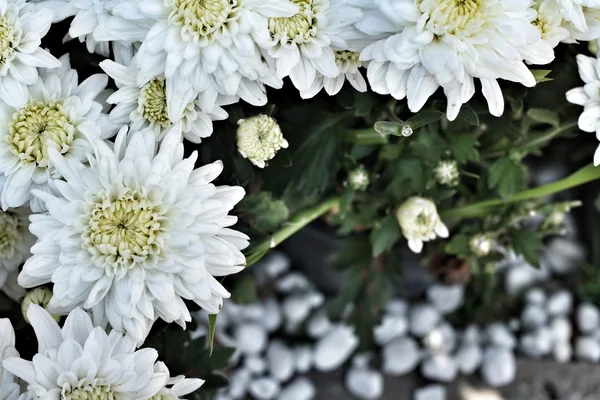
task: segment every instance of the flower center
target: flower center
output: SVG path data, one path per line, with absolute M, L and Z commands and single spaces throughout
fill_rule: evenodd
M 197 43 L 200 41 L 207 41 L 212 42 L 215 36 L 225 33 L 231 29 L 233 24 L 239 17 L 240 0 L 165 0 L 165 5 L 172 9 L 169 18 L 171 22 L 181 27 L 181 36 L 184 41 L 193 41 Z
M 110 192 L 101 192 L 96 197 L 92 198 L 87 212 L 89 220 L 83 235 L 85 246 L 97 264 L 111 264 L 115 269 L 126 268 L 132 268 L 137 263 L 159 256 L 163 247 L 164 239 L 161 234 L 165 229 L 165 209 L 149 200 L 139 189 L 124 188 L 118 191 Z
M 269 30 L 272 37 L 283 43 L 291 42 L 300 43 L 306 42 L 316 35 L 317 29 L 317 19 L 313 4 L 313 0 L 290 0 L 299 7 L 299 12 L 291 17 L 287 17 L 269 18 Z
M 482 0 L 421 0 L 419 5 L 421 12 L 429 15 L 426 27 L 436 35 L 450 34 L 453 35 L 468 28 L 470 24 L 480 25 L 479 16 L 483 7 Z
M 334 55 L 336 64 L 340 69 L 341 73 L 345 73 L 349 71 L 356 72 L 360 66 L 359 55 L 360 57 L 360 52 L 344 51 L 335 51 Z
M 16 29 L 13 25 L 9 23 L 9 19 L 5 16 L 0 16 L 0 68 L 14 59 L 15 55 L 15 49 L 19 43 L 21 34 L 21 29 Z
M 77 387 L 68 392 L 63 391 L 61 398 L 61 400 L 113 400 L 117 398 L 109 386 L 103 385 L 87 385 L 82 387 Z
M 532 21 L 532 25 L 536 26 L 540 32 L 543 40 L 548 38 L 549 30 L 549 26 L 548 22 L 545 18 L 541 17 L 539 13 L 538 12 L 538 17 L 536 20 Z
M 19 222 L 17 217 L 10 212 L 0 212 L 0 257 L 4 258 L 11 257 L 14 253 L 16 244 L 22 242 L 22 235 L 19 229 Z
M 75 129 L 68 118 L 61 102 L 46 104 L 37 102 L 29 104 L 14 115 L 13 120 L 9 125 L 9 132 L 6 138 L 9 144 L 10 151 L 18 157 L 22 163 L 29 163 L 34 162 L 40 167 L 48 167 L 48 145 L 53 146 L 63 154 L 67 152 L 75 137 Z
M 422 228 L 428 228 L 431 224 L 431 216 L 425 213 L 421 213 L 419 214 L 418 214 L 415 221 L 418 226 Z
M 141 96 L 139 102 L 140 111 L 144 118 L 150 122 L 165 127 L 171 124 L 167 110 L 167 100 L 166 96 L 165 83 L 163 79 L 154 78 L 143 87 L 141 91 Z

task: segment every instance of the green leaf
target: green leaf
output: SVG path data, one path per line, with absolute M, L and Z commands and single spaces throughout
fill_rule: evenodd
M 553 72 L 550 70 L 530 70 L 534 77 L 537 83 L 538 83 L 550 81 L 554 80 L 550 78 L 547 78 L 547 75 L 551 72 Z
M 461 133 L 459 134 L 454 134 L 448 135 L 449 146 L 455 160 L 460 164 L 470 161 L 479 161 L 479 154 L 477 148 L 479 144 L 476 137 L 471 133 Z
M 240 274 L 236 280 L 235 284 L 232 290 L 231 296 L 233 300 L 237 304 L 250 304 L 255 302 L 258 300 L 257 289 L 255 280 L 251 274 Z
M 540 235 L 536 232 L 528 230 L 524 230 L 515 228 L 510 229 L 511 243 L 515 253 L 522 254 L 526 261 L 533 266 L 539 268 L 540 255 L 539 251 L 542 249 L 543 245 Z
M 435 110 L 425 110 L 409 118 L 406 122 L 410 127 L 414 130 L 440 120 L 445 114 L 443 112 Z
M 209 314 L 208 316 L 209 332 L 209 347 L 210 349 L 209 356 L 212 356 L 214 345 L 214 340 L 216 328 L 217 316 L 219 314 Z
M 502 157 L 495 161 L 489 168 L 488 185 L 488 189 L 496 189 L 501 198 L 505 200 L 509 198 L 519 190 L 525 186 L 525 170 L 521 165 L 507 157 Z
M 346 187 L 343 192 L 340 201 L 340 217 L 344 217 L 350 206 L 355 196 L 356 192 L 351 188 L 350 187 Z
M 557 113 L 547 109 L 537 108 L 532 108 L 527 111 L 527 116 L 536 122 L 550 125 L 556 128 L 560 125 L 560 121 Z
M 478 126 L 480 125 L 479 117 L 478 116 L 474 109 L 467 103 L 466 103 L 464 104 L 463 104 L 459 112 L 458 116 L 465 120 L 465 121 L 471 125 Z
M 391 164 L 386 172 L 390 177 L 391 181 L 385 191 L 391 195 L 397 200 L 401 200 L 407 196 L 407 194 L 421 192 L 425 187 L 426 180 L 424 176 L 423 165 L 418 159 L 412 158 L 402 158 L 397 160 L 392 164 Z
M 289 211 L 285 203 L 281 200 L 273 199 L 271 192 L 261 192 L 258 194 L 250 195 L 246 195 L 242 201 L 236 207 L 237 213 L 246 214 L 248 220 L 250 220 L 253 228 L 261 232 L 273 232 L 284 222 L 289 218 Z
M 383 219 L 381 225 L 371 231 L 370 238 L 372 249 L 372 253 L 375 258 L 382 253 L 391 249 L 394 244 L 399 238 L 401 234 L 398 223 L 394 215 L 391 214 Z
M 470 241 L 470 237 L 464 234 L 457 234 L 452 237 L 450 242 L 446 244 L 445 249 L 446 253 L 456 255 L 465 258 L 469 257 L 471 254 L 469 243 Z

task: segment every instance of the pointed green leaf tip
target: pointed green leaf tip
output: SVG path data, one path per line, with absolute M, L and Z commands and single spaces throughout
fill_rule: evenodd
M 209 314 L 208 318 L 209 330 L 209 345 L 210 351 L 209 355 L 212 355 L 213 350 L 214 346 L 214 340 L 216 327 L 217 317 L 218 314 Z

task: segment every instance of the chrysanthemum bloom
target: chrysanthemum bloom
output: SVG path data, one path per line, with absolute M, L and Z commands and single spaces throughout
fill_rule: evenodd
M 48 68 L 55 68 L 60 66 L 60 62 L 48 52 L 39 47 L 41 40 L 49 30 L 52 20 L 52 11 L 48 9 L 37 9 L 34 4 L 26 3 L 26 0 L 4 0 L 0 6 L 0 99 L 10 105 L 15 106 L 21 103 L 27 96 L 26 86 L 34 84 L 38 77 L 37 67 Z
M 21 395 L 21 389 L 16 377 L 2 366 L 4 359 L 20 356 L 15 347 L 15 334 L 9 319 L 4 318 L 0 320 L 0 399 L 5 400 L 23 400 L 27 398 L 25 394 Z
M 31 190 L 36 189 L 50 191 L 49 180 L 60 177 L 48 157 L 48 148 L 55 148 L 68 159 L 84 161 L 91 150 L 88 140 L 79 129 L 80 125 L 86 122 L 94 122 L 100 124 L 105 137 L 113 136 L 117 128 L 109 123 L 108 116 L 102 114 L 102 105 L 95 100 L 105 89 L 109 78 L 103 74 L 94 74 L 78 85 L 77 71 L 70 69 L 68 57 L 63 55 L 61 68 L 41 72 L 37 81 L 26 89 L 26 96 L 12 105 L 0 103 L 0 172 L 6 177 L 2 181 L 0 200 L 3 210 L 24 205 L 31 200 L 30 207 L 35 212 L 43 211 L 44 207 L 38 199 L 34 199 Z
M 157 140 L 161 140 L 174 123 L 181 122 L 184 138 L 194 143 L 200 143 L 202 138 L 210 136 L 213 131 L 212 121 L 226 119 L 229 115 L 220 107 L 225 105 L 234 103 L 238 100 L 237 96 L 224 96 L 214 92 L 216 99 L 210 98 L 207 106 L 202 103 L 209 95 L 208 91 L 202 93 L 185 106 L 183 113 L 179 118 L 171 118 L 168 112 L 167 98 L 174 95 L 167 92 L 173 87 L 167 87 L 164 75 L 157 76 L 142 85 L 138 84 L 137 78 L 140 68 L 132 64 L 133 50 L 127 54 L 120 52 L 117 62 L 110 60 L 101 61 L 100 66 L 115 82 L 119 89 L 107 99 L 107 102 L 117 106 L 110 111 L 110 121 L 121 126 L 130 123 L 133 132 L 148 127 L 154 131 Z M 209 104 L 214 102 L 214 106 Z
M 449 233 L 447 228 L 439 217 L 436 206 L 431 200 L 419 197 L 411 197 L 402 204 L 396 212 L 396 216 L 404 236 L 407 239 L 409 248 L 416 253 L 420 253 L 423 247 L 423 242 L 429 241 L 439 237 L 444 238 L 448 237 Z
M 347 34 L 353 30 L 352 25 L 361 18 L 362 12 L 357 8 L 348 5 L 346 0 L 292 0 L 298 7 L 298 11 L 294 16 L 269 18 L 269 30 L 274 46 L 269 49 L 269 53 L 276 61 L 276 70 L 279 77 L 289 76 L 294 85 L 304 97 L 314 96 L 318 91 L 310 90 L 318 78 L 326 78 L 337 79 L 340 75 L 341 69 L 336 63 L 336 50 L 348 50 L 348 44 L 344 39 Z M 332 90 L 335 82 L 330 82 Z M 352 70 L 348 66 L 347 71 Z
M 334 51 L 335 62 L 338 69 L 338 76 L 330 77 L 325 76 L 319 72 L 312 85 L 307 91 L 301 93 L 301 98 L 313 98 L 321 89 L 325 88 L 326 93 L 332 96 L 338 93 L 341 89 L 345 81 L 349 81 L 353 88 L 360 92 L 365 92 L 367 89 L 367 84 L 360 71 L 362 63 L 359 59 L 360 52 L 355 51 L 344 50 Z
M 537 16 L 532 23 L 539 29 L 542 39 L 544 40 L 553 48 L 557 46 L 559 42 L 573 42 L 573 39 L 571 39 L 569 30 L 564 26 L 565 24 L 561 11 L 561 7 L 557 0 L 535 0 L 533 7 L 537 12 Z
M 264 168 L 268 160 L 272 159 L 281 148 L 288 148 L 288 143 L 284 138 L 281 130 L 275 119 L 267 115 L 258 115 L 238 121 L 237 138 L 237 145 L 239 153 L 245 158 L 249 159 L 252 163 L 260 168 Z
M 153 397 L 148 400 L 177 400 L 199 389 L 204 384 L 204 380 L 196 378 L 186 378 L 182 375 L 181 375 L 168 379 L 167 384 Z M 156 372 L 168 372 L 168 368 L 162 362 L 158 362 L 155 367 Z
M 94 327 L 89 315 L 79 308 L 72 311 L 67 318 L 62 329 L 46 310 L 36 305 L 29 307 L 28 316 L 38 340 L 38 353 L 29 361 L 16 357 L 3 360 L 4 369 L 24 380 L 36 398 L 49 399 L 117 399 L 146 400 L 157 394 L 167 383 L 169 376 L 168 371 L 156 364 L 158 352 L 150 347 L 135 351 L 136 343 L 128 336 L 114 330 L 107 334 L 101 327 Z
M 595 40 L 600 38 L 600 0 L 553 0 L 553 2 L 558 3 L 559 8 L 564 20 L 570 23 L 570 27 L 571 35 L 577 40 Z
M 429 98 L 441 86 L 448 100 L 447 109 L 447 119 L 454 120 L 458 114 L 461 106 L 471 98 L 475 91 L 474 79 L 479 79 L 491 113 L 496 116 L 503 114 L 504 102 L 498 79 L 514 81 L 529 87 L 536 85 L 535 78 L 524 63 L 543 64 L 551 62 L 554 56 L 551 46 L 542 39 L 539 31 L 532 23 L 537 14 L 528 1 L 516 0 L 421 0 L 374 0 L 379 12 L 370 12 L 355 25 L 358 29 L 375 37 L 385 37 L 366 47 L 361 53 L 361 60 L 369 62 L 367 76 L 372 89 L 380 94 L 390 94 L 397 99 L 407 98 L 410 110 L 417 113 Z
M 139 69 L 138 84 L 142 85 L 163 73 L 167 82 L 168 113 L 173 120 L 179 118 L 186 106 L 200 93 L 206 90 L 214 91 L 227 96 L 237 96 L 254 105 L 266 104 L 265 84 L 279 88 L 283 82 L 274 75 L 273 66 L 264 50 L 269 44 L 267 18 L 293 15 L 298 8 L 287 0 L 205 0 L 127 0 L 112 11 L 134 25 L 142 23 L 151 27 L 147 35 L 138 36 L 132 33 L 129 39 L 143 41 L 135 60 Z M 205 111 L 212 111 L 212 105 L 207 102 Z M 127 31 L 126 24 L 122 30 Z
M 585 132 L 595 132 L 598 140 L 600 140 L 600 65 L 597 58 L 590 57 L 583 55 L 577 55 L 577 62 L 580 76 L 584 83 L 584 87 L 579 87 L 569 90 L 566 94 L 566 98 L 570 103 L 583 106 L 584 110 L 578 120 L 578 128 Z M 600 144 L 594 155 L 594 165 L 600 165 Z
M 49 149 L 50 158 L 65 181 L 55 181 L 57 196 L 37 190 L 33 193 L 45 203 L 49 213 L 32 215 L 30 231 L 40 239 L 32 249 L 33 256 L 25 263 L 18 282 L 24 287 L 32 287 L 53 281 L 53 296 L 48 308 L 53 313 L 64 314 L 78 306 L 90 309 L 99 321 L 105 316 L 114 329 L 127 332 L 140 343 L 146 337 L 153 322 L 158 318 L 184 326 L 191 318 L 183 299 L 192 300 L 211 313 L 218 313 L 223 299 L 231 296 L 214 277 L 237 273 L 244 268 L 245 259 L 240 250 L 247 246 L 249 237 L 227 227 L 236 223 L 237 218 L 227 214 L 245 194 L 241 187 L 215 186 L 211 182 L 222 172 L 222 163 L 216 162 L 194 170 L 197 153 L 184 160 L 180 126 L 176 125 L 166 135 L 157 153 L 154 133 L 149 129 L 128 134 L 124 127 L 117 136 L 113 150 L 102 140 L 93 141 L 92 161 L 89 166 L 75 160 L 68 160 L 53 148 Z M 89 124 L 81 128 L 90 139 L 97 137 L 94 125 Z
M 11 289 L 3 287 L 11 280 L 15 278 L 20 266 L 30 255 L 31 246 L 35 243 L 35 238 L 29 231 L 29 219 L 30 211 L 24 208 L 18 208 L 9 210 L 4 212 L 0 211 L 0 289 Z

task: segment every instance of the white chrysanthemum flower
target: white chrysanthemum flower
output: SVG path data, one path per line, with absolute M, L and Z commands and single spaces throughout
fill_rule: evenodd
M 407 239 L 409 248 L 416 253 L 420 253 L 423 247 L 423 242 L 429 241 L 438 237 L 445 238 L 449 236 L 449 231 L 439 217 L 436 206 L 431 200 L 419 197 L 411 197 L 402 204 L 396 212 L 396 216 L 404 236 Z
M 456 161 L 452 160 L 444 160 L 440 161 L 434 170 L 434 175 L 438 183 L 443 184 L 441 185 L 456 186 L 458 183 L 459 174 L 458 167 Z
M 30 211 L 24 208 L 18 208 L 2 212 L 0 210 L 0 289 L 11 289 L 3 287 L 8 283 L 15 282 L 15 278 L 20 266 L 30 255 L 31 246 L 35 243 L 35 238 L 29 231 L 29 219 Z M 14 293 L 17 295 L 21 293 Z M 14 298 L 16 296 L 9 296 Z
M 30 205 L 34 212 L 44 211 L 43 206 L 39 200 L 33 198 L 32 189 L 51 191 L 48 181 L 60 177 L 48 157 L 48 148 L 56 148 L 68 159 L 84 161 L 91 150 L 88 140 L 79 130 L 79 126 L 86 122 L 94 122 L 100 125 L 106 138 L 115 134 L 117 128 L 108 122 L 108 116 L 102 114 L 102 105 L 95 100 L 105 89 L 109 78 L 103 74 L 92 75 L 79 85 L 77 71 L 70 68 L 68 56 L 62 56 L 63 67 L 42 72 L 37 81 L 26 89 L 26 96 L 12 105 L 0 103 L 0 171 L 3 175 L 0 202 L 4 210 L 24 205 L 31 200 Z
M 316 77 L 311 87 L 306 91 L 300 93 L 302 98 L 312 98 L 324 88 L 327 94 L 332 96 L 338 93 L 341 89 L 345 81 L 349 81 L 353 88 L 360 92 L 365 92 L 367 89 L 367 84 L 360 71 L 362 63 L 359 59 L 360 52 L 344 50 L 339 50 L 334 52 L 335 62 L 338 69 L 338 74 L 334 77 L 328 77 L 318 72 Z
M 572 27 L 571 32 L 574 38 L 578 40 L 592 40 L 600 38 L 600 21 L 596 21 L 600 15 L 600 0 L 553 0 L 559 4 L 561 14 L 566 21 L 571 23 Z
M 5 318 L 0 320 L 0 399 L 5 400 L 24 400 L 28 398 L 26 394 L 21 394 L 21 387 L 16 377 L 2 366 L 4 359 L 20 356 L 15 347 L 15 332 L 9 319 Z
M 336 64 L 336 50 L 345 51 L 350 47 L 344 39 L 347 34 L 353 30 L 352 25 L 361 18 L 362 12 L 358 8 L 348 5 L 346 0 L 292 0 L 298 7 L 298 12 L 290 17 L 269 18 L 269 32 L 275 45 L 269 49 L 269 53 L 276 61 L 276 70 L 279 77 L 289 76 L 293 84 L 300 92 L 303 97 L 312 97 L 319 91 L 314 88 L 317 80 L 323 80 L 323 85 L 327 84 L 330 90 L 334 90 L 337 85 L 341 86 L 348 71 L 352 82 L 361 88 L 356 76 L 358 65 L 358 60 L 351 60 L 351 55 L 345 55 L 350 60 L 344 60 L 343 52 L 340 59 Z M 332 80 L 325 82 L 326 77 Z
M 107 60 L 101 62 L 100 66 L 115 82 L 119 89 L 107 99 L 107 102 L 117 106 L 110 111 L 110 121 L 121 126 L 130 123 L 132 131 L 137 131 L 149 126 L 155 133 L 157 140 L 161 140 L 174 123 L 181 122 L 184 138 L 194 143 L 200 143 L 202 139 L 211 135 L 213 131 L 212 121 L 226 119 L 229 115 L 220 106 L 232 104 L 238 100 L 237 96 L 224 96 L 214 92 L 216 99 L 210 98 L 207 106 L 205 99 L 211 96 L 208 91 L 202 93 L 186 105 L 180 118 L 170 118 L 167 105 L 167 87 L 164 75 L 157 76 L 142 85 L 138 83 L 137 78 L 140 68 L 131 63 L 133 54 L 125 54 L 121 53 L 124 57 L 118 62 Z M 209 109 L 211 103 L 214 103 L 213 109 Z
M 184 160 L 180 126 L 176 125 L 166 135 L 157 153 L 154 133 L 149 129 L 129 134 L 124 127 L 117 136 L 114 151 L 102 140 L 94 141 L 91 166 L 65 158 L 54 148 L 49 149 L 50 158 L 65 181 L 54 181 L 58 195 L 33 191 L 46 205 L 49 213 L 32 215 L 30 230 L 40 241 L 31 249 L 33 256 L 25 263 L 18 282 L 24 287 L 32 287 L 53 281 L 53 296 L 48 308 L 54 313 L 63 314 L 78 306 L 90 309 L 99 321 L 105 316 L 115 330 L 125 331 L 141 343 L 157 318 L 183 325 L 192 319 L 183 299 L 193 301 L 211 313 L 218 313 L 223 299 L 231 296 L 215 277 L 237 273 L 244 268 L 245 259 L 240 250 L 248 246 L 248 237 L 228 227 L 236 223 L 237 218 L 227 214 L 244 195 L 242 187 L 216 186 L 210 183 L 222 172 L 222 163 L 216 162 L 194 170 L 197 153 Z M 82 128 L 91 139 L 98 136 L 94 125 L 88 124 Z
M 380 94 L 390 94 L 397 99 L 407 98 L 410 111 L 418 112 L 438 87 L 442 87 L 448 100 L 447 119 L 454 120 L 457 116 L 461 106 L 471 98 L 475 91 L 474 79 L 479 79 L 491 113 L 496 116 L 502 115 L 504 108 L 504 99 L 497 80 L 502 79 L 517 82 L 530 87 L 535 85 L 535 78 L 524 63 L 543 64 L 551 62 L 554 56 L 551 46 L 542 39 L 539 31 L 532 23 L 536 16 L 536 11 L 530 7 L 530 1 L 514 0 L 420 0 L 374 0 L 379 12 L 365 12 L 365 18 L 354 25 L 360 30 L 375 37 L 385 37 L 366 47 L 361 53 L 361 60 L 369 62 L 367 76 L 372 89 Z
M 289 144 L 284 138 L 281 130 L 275 119 L 267 115 L 259 115 L 244 119 L 238 121 L 237 138 L 237 145 L 239 153 L 245 158 L 249 159 L 252 163 L 260 168 L 264 168 L 268 160 L 272 159 L 281 148 L 287 148 Z
M 73 310 L 68 316 L 62 329 L 46 310 L 36 305 L 29 307 L 28 316 L 38 340 L 38 353 L 29 361 L 16 357 L 3 360 L 3 368 L 28 383 L 28 388 L 37 398 L 48 399 L 132 399 L 147 400 L 158 393 L 167 383 L 169 376 L 168 371 L 155 364 L 159 353 L 150 347 L 135 351 L 136 341 L 114 330 L 108 334 L 101 327 L 94 327 L 88 314 L 78 308 Z
M 197 94 L 209 90 L 227 96 L 237 96 L 254 105 L 266 104 L 265 84 L 277 88 L 282 87 L 282 81 L 274 75 L 274 64 L 265 53 L 265 47 L 270 45 L 266 18 L 293 15 L 298 8 L 287 0 L 129 0 L 120 2 L 113 12 L 135 25 L 141 23 L 151 27 L 147 35 L 141 36 L 131 35 L 132 39 L 143 42 L 134 60 L 140 69 L 138 75 L 138 84 L 142 85 L 163 74 L 167 81 L 168 112 L 172 119 L 180 116 L 187 105 L 194 100 Z M 212 105 L 207 101 L 207 111 L 212 111 Z M 123 31 L 128 30 L 125 24 Z
M 569 30 L 564 26 L 564 22 L 560 6 L 556 0 L 535 0 L 533 7 L 537 11 L 537 15 L 532 24 L 537 27 L 540 32 L 542 39 L 544 40 L 553 48 L 557 46 L 559 42 L 571 42 Z
M 584 110 L 578 120 L 578 128 L 585 132 L 595 132 L 598 140 L 600 140 L 600 65 L 597 58 L 590 57 L 583 55 L 577 55 L 577 60 L 580 77 L 584 82 L 584 86 L 569 90 L 566 94 L 566 98 L 570 103 L 583 106 Z M 594 165 L 600 165 L 600 144 L 594 155 Z
M 186 378 L 182 375 L 180 375 L 169 379 L 165 387 L 162 388 L 155 396 L 147 400 L 178 400 L 183 396 L 185 396 L 199 389 L 204 384 L 204 380 L 196 378 Z M 167 367 L 160 361 L 155 368 L 160 371 L 165 371 L 168 373 Z

